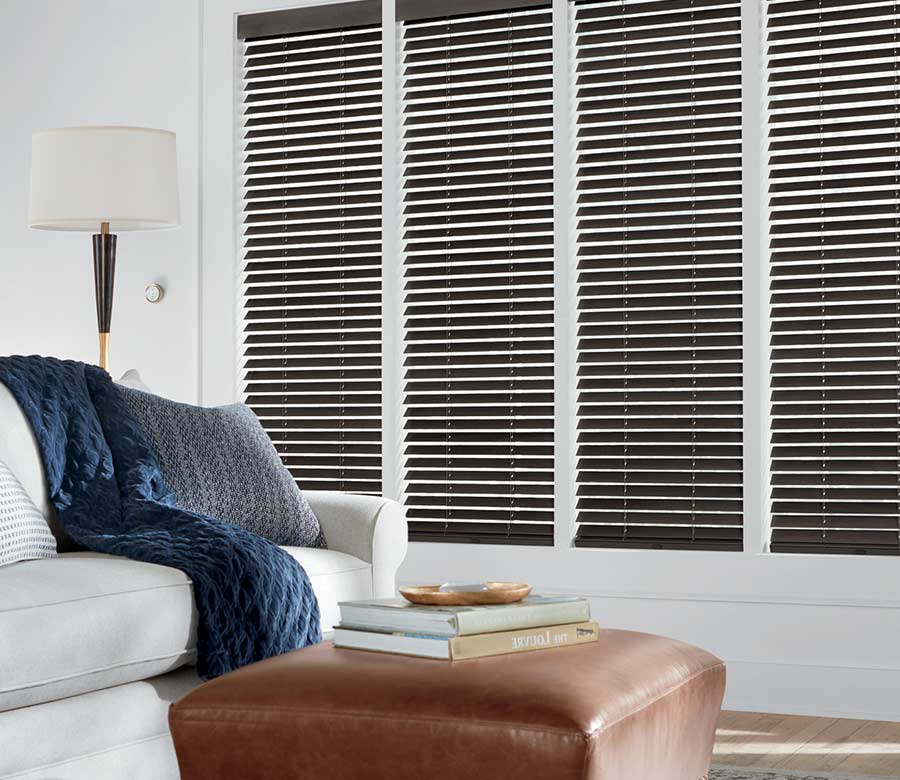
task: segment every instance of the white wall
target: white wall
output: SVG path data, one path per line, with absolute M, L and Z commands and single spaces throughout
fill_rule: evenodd
M 120 234 L 111 343 L 111 372 L 117 375 L 129 367 L 138 367 L 150 385 L 161 393 L 185 400 L 196 400 L 198 381 L 199 164 L 200 58 L 200 0 L 0 0 L 0 15 L 5 33 L 0 55 L 2 82 L 0 141 L 0 354 L 36 353 L 97 362 L 97 334 L 93 290 L 91 240 L 88 234 L 31 231 L 26 227 L 31 133 L 33 129 L 80 124 L 129 124 L 163 127 L 177 132 L 182 227 L 169 231 Z M 143 288 L 153 281 L 166 287 L 165 300 L 153 306 L 144 300 Z

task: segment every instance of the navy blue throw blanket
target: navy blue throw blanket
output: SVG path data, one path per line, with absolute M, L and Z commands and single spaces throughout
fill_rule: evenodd
M 141 428 L 128 411 L 108 374 L 98 367 L 47 357 L 0 357 L 0 380 L 9 388 L 31 424 L 41 451 L 50 497 L 65 531 L 77 542 L 92 550 L 181 569 L 192 579 L 198 614 L 197 663 L 199 675 L 207 680 L 253 662 L 322 640 L 317 600 L 304 570 L 289 554 L 267 540 L 226 522 L 180 509 L 162 477 L 158 461 Z

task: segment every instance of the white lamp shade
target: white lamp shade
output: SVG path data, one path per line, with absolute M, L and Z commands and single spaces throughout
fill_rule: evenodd
M 179 225 L 179 207 L 175 134 L 169 131 L 137 127 L 97 126 L 53 129 L 33 133 L 32 146 L 29 226 L 36 229 L 99 232 L 102 222 L 110 223 L 110 232 L 170 228 Z

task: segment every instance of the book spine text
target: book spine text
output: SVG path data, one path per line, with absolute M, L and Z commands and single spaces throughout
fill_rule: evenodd
M 450 655 L 453 660 L 460 660 L 582 644 L 596 641 L 599 637 L 599 626 L 593 622 L 581 622 L 570 624 L 495 633 L 457 637 L 450 640 Z

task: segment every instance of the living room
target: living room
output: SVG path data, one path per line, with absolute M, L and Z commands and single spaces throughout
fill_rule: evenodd
M 697 712 L 643 724 L 648 736 L 632 745 L 601 742 L 570 774 L 545 768 L 564 748 L 511 733 L 496 736 L 494 758 L 479 757 L 486 735 L 426 728 L 427 711 L 392 726 L 415 750 L 359 736 L 399 706 L 379 687 L 339 753 L 329 752 L 327 712 L 295 724 L 291 744 L 265 743 L 267 755 L 299 754 L 276 770 L 258 760 L 251 734 L 186 721 L 219 695 L 239 709 L 241 692 L 220 672 L 199 689 L 185 627 L 177 650 L 153 637 L 154 625 L 204 621 L 191 594 L 202 573 L 176 567 L 154 586 L 169 600 L 142 602 L 126 624 L 86 604 L 64 620 L 2 604 L 5 592 L 66 602 L 37 566 L 68 565 L 75 591 L 128 586 L 127 551 L 94 581 L 78 567 L 107 548 L 109 529 L 71 525 L 88 550 L 0 565 L 0 778 L 455 777 L 482 760 L 479 777 L 588 777 L 606 780 L 699 780 L 711 763 L 715 780 L 900 777 L 900 598 L 896 596 L 900 547 L 900 91 L 900 6 L 868 0 L 129 0 L 0 0 L 6 30 L 0 226 L 0 356 L 44 356 L 102 367 L 141 395 L 131 410 L 140 421 L 189 404 L 208 431 L 220 407 L 244 402 L 251 412 L 226 433 L 262 425 L 281 458 L 268 481 L 296 480 L 329 548 L 292 553 L 318 605 L 324 641 L 292 653 L 320 653 L 340 619 L 339 604 L 432 584 L 522 583 L 539 597 L 581 596 L 599 628 L 596 674 L 622 675 L 604 661 L 603 642 L 637 631 L 722 660 L 727 674 L 715 745 L 673 738 Z M 53 491 L 49 445 L 22 401 L 29 388 L 6 382 L 12 395 L 0 397 L 0 456 L 43 513 L 58 513 L 70 490 Z M 400 691 L 410 669 L 509 669 L 553 669 L 561 691 L 580 668 L 564 647 L 468 662 L 393 657 Z M 115 214 L 68 213 L 108 190 L 168 214 L 129 226 Z M 146 199 L 129 166 L 150 147 L 167 159 L 167 197 Z M 460 675 L 444 704 L 474 721 L 493 683 Z M 78 127 L 96 132 L 102 159 L 81 179 L 48 155 L 88 159 Z M 8 364 L 22 376 L 76 369 L 39 361 Z M 374 653 L 335 648 L 352 678 Z M 180 699 L 187 737 L 171 742 L 169 706 Z M 116 272 L 95 279 L 86 235 L 94 233 L 95 261 Z M 119 134 L 136 127 L 155 131 L 122 135 L 123 157 L 106 166 Z M 298 659 L 292 685 L 312 684 Z M 100 371 L 84 392 L 104 390 Z M 86 671 L 116 667 L 113 679 Z M 638 677 L 635 690 L 662 684 Z

